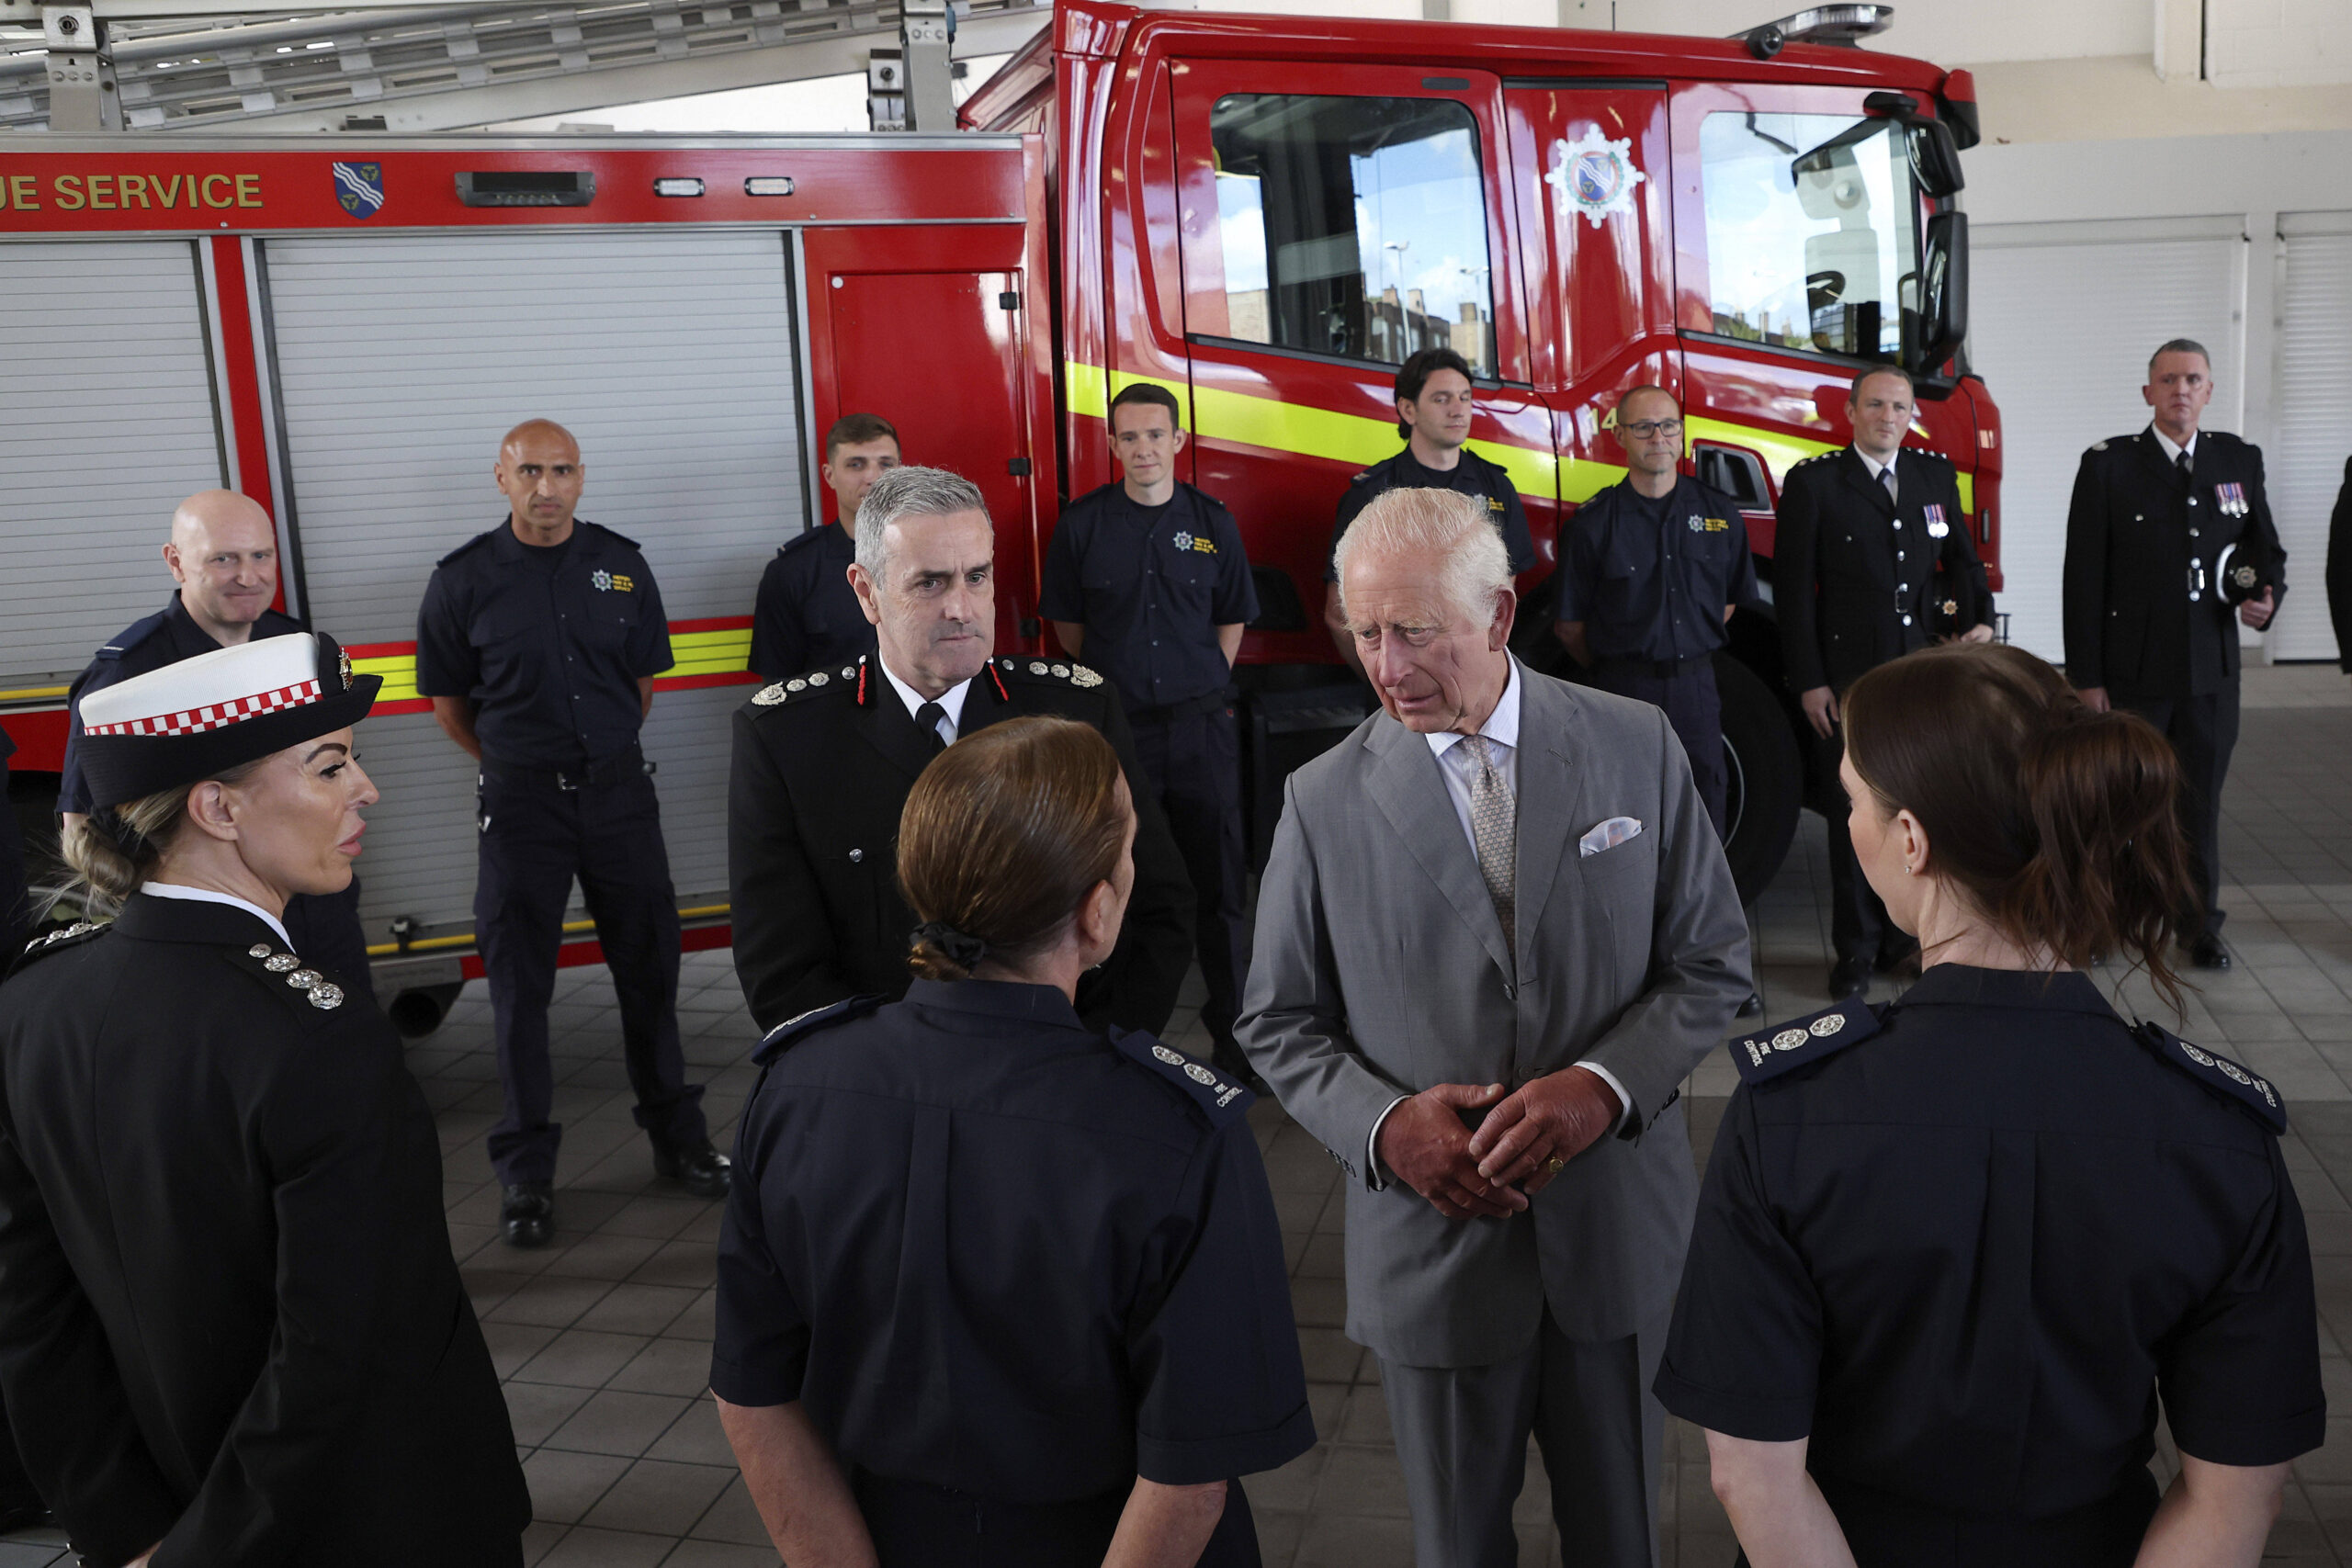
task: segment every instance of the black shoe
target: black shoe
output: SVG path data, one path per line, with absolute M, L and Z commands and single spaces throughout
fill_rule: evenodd
M 2189 944 L 2189 954 L 2192 965 L 2198 969 L 2226 970 L 2233 966 L 2233 957 L 2228 948 L 2217 933 L 2207 931 L 2197 936 Z
M 731 1179 L 729 1159 L 717 1151 L 707 1137 L 688 1144 L 667 1145 L 656 1140 L 653 1151 L 654 1167 L 659 1176 L 681 1182 L 692 1195 L 707 1199 L 724 1198 L 729 1193 Z
M 545 1181 L 526 1181 L 505 1186 L 500 1213 L 503 1239 L 507 1245 L 521 1248 L 534 1248 L 546 1246 L 553 1235 L 553 1206 L 551 1183 Z
M 1761 1016 L 1763 1010 L 1763 1002 L 1759 993 L 1752 990 L 1737 1010 L 1736 1016 L 1742 1018 L 1749 1018 Z
M 1891 974 L 1906 965 L 1916 968 L 1920 950 L 1917 938 L 1898 934 L 1882 941 L 1873 967 L 1879 974 Z
M 1869 985 L 1872 965 L 1870 958 L 1857 954 L 1840 957 L 1833 965 L 1829 973 L 1828 985 L 1831 998 L 1841 1001 L 1849 997 L 1865 993 Z

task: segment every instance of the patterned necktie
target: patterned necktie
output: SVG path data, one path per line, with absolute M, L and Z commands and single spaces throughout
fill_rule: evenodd
M 935 756 L 945 749 L 945 742 L 941 734 L 939 727 L 945 717 L 944 707 L 936 702 L 924 702 L 917 710 L 914 720 L 928 744 L 929 754 Z
M 1505 779 L 1496 766 L 1492 745 L 1484 736 L 1471 736 L 1461 743 L 1477 764 L 1471 793 L 1471 819 L 1479 866 L 1508 944 L 1515 951 L 1515 800 Z

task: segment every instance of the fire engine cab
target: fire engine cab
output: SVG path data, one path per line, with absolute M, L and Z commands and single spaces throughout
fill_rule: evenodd
M 363 908 L 388 994 L 447 995 L 470 964 L 474 777 L 413 692 L 414 610 L 434 561 L 504 514 L 490 476 L 498 434 L 526 416 L 555 417 L 581 435 L 588 480 L 581 513 L 637 539 L 662 582 L 678 658 L 646 727 L 691 946 L 725 942 L 727 711 L 745 697 L 750 601 L 764 560 L 790 535 L 823 523 L 820 432 L 848 411 L 889 417 L 910 459 L 956 468 L 980 484 L 999 529 L 999 647 L 1042 650 L 1037 569 L 1061 501 L 1115 478 L 1103 414 L 1129 381 L 1167 385 L 1189 412 L 1188 478 L 1233 509 L 1254 566 L 1263 614 L 1244 638 L 1242 674 L 1261 803 L 1292 764 L 1370 707 L 1321 626 L 1322 580 L 1335 503 L 1353 474 L 1395 452 L 1394 367 L 1421 346 L 1453 346 L 1477 372 L 1473 448 L 1510 471 L 1544 561 L 1522 583 L 1521 654 L 1556 671 L 1546 578 L 1561 523 L 1623 469 L 1610 415 L 1622 390 L 1652 380 L 1680 392 L 1698 473 L 1741 501 L 1767 581 L 1777 485 L 1791 463 L 1844 443 L 1846 384 L 1862 366 L 1900 363 L 1920 379 L 1917 442 L 1955 461 L 1973 536 L 1997 583 L 1998 419 L 1964 360 L 1966 240 L 1957 151 L 1975 136 L 1967 76 L 1771 28 L 1728 41 L 1494 27 L 1178 14 L 1062 0 L 1046 28 L 964 107 L 967 131 L 811 138 L 13 136 L 0 149 L 0 314 L 12 352 L 0 391 L 0 538 L 6 541 L 11 613 L 0 622 L 0 713 L 24 773 L 54 772 L 63 753 L 66 685 L 99 645 L 172 592 L 157 549 L 182 495 L 227 484 L 269 507 L 279 531 L 285 609 L 337 636 L 388 684 L 362 742 L 384 801 L 372 811 Z M 1718 669 L 1735 774 L 1734 871 L 1752 897 L 1786 853 L 1804 780 L 1766 604 L 1743 610 Z

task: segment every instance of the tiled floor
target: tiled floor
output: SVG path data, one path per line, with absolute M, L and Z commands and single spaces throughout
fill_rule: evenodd
M 486 998 L 471 986 L 442 1032 L 410 1050 L 443 1131 L 450 1233 L 498 1361 L 537 1510 L 527 1555 L 550 1567 L 729 1568 L 775 1563 L 703 1392 L 709 1348 L 716 1204 L 684 1199 L 656 1181 L 629 1112 L 609 987 L 601 971 L 566 971 L 555 1008 L 560 1117 L 566 1124 L 557 1245 L 540 1253 L 514 1253 L 494 1239 L 495 1198 L 481 1145 L 498 1103 Z M 2352 1563 L 2352 683 L 2325 667 L 2248 671 L 2245 730 L 2226 796 L 2225 856 L 2236 970 L 2205 979 L 2183 1032 L 2246 1060 L 2286 1090 L 2296 1123 L 2287 1145 L 2315 1249 L 2333 1420 L 2327 1447 L 2301 1461 L 2267 1561 L 2301 1565 Z M 1374 1361 L 1343 1337 L 1339 1174 L 1318 1145 L 1267 1104 L 1253 1112 L 1283 1220 L 1319 1442 L 1309 1455 L 1249 1483 L 1271 1567 L 1385 1568 L 1411 1562 L 1408 1524 Z M 1789 864 L 1755 910 L 1767 1011 L 1783 1017 L 1821 1005 L 1826 949 L 1826 873 L 1819 820 L 1809 817 Z M 752 1082 L 751 1032 L 725 953 L 688 955 L 682 1013 L 688 1059 L 706 1080 L 714 1128 L 729 1129 Z M 1665 1568 L 1724 1568 L 1735 1551 L 1695 1432 L 1670 1433 L 1662 1510 Z M 1525 1564 L 1558 1563 L 1541 1465 L 1532 1460 L 1520 1517 Z M 1701 1158 L 1736 1077 L 1722 1055 L 1695 1074 L 1690 1101 Z M 0 1540 L 0 1568 L 34 1568 L 59 1561 L 62 1538 L 45 1533 Z M 1206 1044 L 1188 1010 L 1170 1033 L 1197 1050 Z

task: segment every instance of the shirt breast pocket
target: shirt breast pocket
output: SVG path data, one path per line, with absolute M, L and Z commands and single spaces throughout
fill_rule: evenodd
M 592 592 L 588 601 L 587 620 L 587 639 L 599 649 L 617 649 L 625 646 L 635 633 L 642 616 L 632 594 Z

